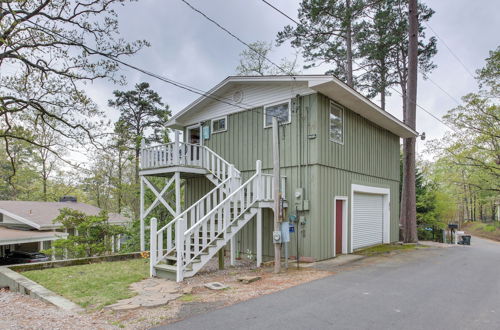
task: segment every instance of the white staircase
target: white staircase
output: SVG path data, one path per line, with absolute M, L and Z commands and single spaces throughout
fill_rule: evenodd
M 146 167 L 175 166 L 180 164 L 184 166 L 192 166 L 206 170 L 205 176 L 216 186 L 212 190 L 161 228 L 157 228 L 157 222 L 155 218 L 151 218 L 150 231 L 150 268 L 151 276 L 158 276 L 180 281 L 187 277 L 193 276 L 255 216 L 262 202 L 268 202 L 272 200 L 272 175 L 262 174 L 261 161 L 256 162 L 256 173 L 242 184 L 240 172 L 214 152 L 208 148 L 203 146 L 181 143 L 175 143 L 143 150 L 141 166 Z

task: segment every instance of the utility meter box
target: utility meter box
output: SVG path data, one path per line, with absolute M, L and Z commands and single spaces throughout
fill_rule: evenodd
M 273 236 L 272 234 L 273 242 L 274 243 L 282 243 L 281 231 L 273 231 Z
M 304 194 L 304 189 L 302 188 L 296 188 L 294 195 L 295 199 L 295 203 L 297 206 L 301 205 L 303 200 Z

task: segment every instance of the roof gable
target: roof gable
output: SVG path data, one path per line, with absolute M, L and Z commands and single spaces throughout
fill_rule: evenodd
M 98 215 L 101 209 L 97 207 L 88 204 L 76 202 L 51 202 L 29 201 L 0 201 L 0 213 L 3 213 L 14 219 L 26 224 L 37 229 L 44 229 L 58 227 L 58 225 L 53 223 L 53 221 L 60 213 L 60 209 L 67 208 L 79 211 L 88 215 Z M 119 214 L 113 213 L 108 213 L 110 223 L 123 223 L 131 220 Z
M 210 90 L 207 95 L 199 98 L 185 108 L 174 115 L 167 123 L 167 127 L 180 128 L 218 117 L 241 111 L 253 109 L 294 97 L 298 94 L 303 95 L 319 92 L 325 95 L 385 129 L 401 137 L 416 137 L 418 133 L 387 112 L 382 109 L 353 89 L 334 77 L 325 75 L 299 75 L 297 76 L 230 76 Z M 240 102 L 233 97 L 237 91 L 243 91 L 243 98 Z

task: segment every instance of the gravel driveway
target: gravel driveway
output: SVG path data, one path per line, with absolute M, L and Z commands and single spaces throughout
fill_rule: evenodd
M 96 319 L 91 315 L 83 315 L 73 314 L 59 309 L 53 306 L 33 298 L 27 296 L 12 292 L 0 290 L 0 329 L 117 329 L 105 321 Z

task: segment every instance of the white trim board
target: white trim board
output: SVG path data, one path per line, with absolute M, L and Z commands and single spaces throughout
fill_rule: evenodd
M 354 203 L 354 196 L 355 192 L 362 193 L 379 195 L 383 195 L 383 243 L 390 243 L 390 189 L 364 185 L 356 184 L 351 184 L 351 191 L 350 214 L 350 237 L 349 252 L 352 253 L 353 251 L 353 219 L 354 211 L 353 213 Z
M 0 213 L 2 213 L 14 219 L 30 226 L 37 229 L 40 229 L 41 227 L 40 225 L 36 223 L 26 219 L 18 215 L 5 210 L 0 208 Z
M 336 212 L 336 204 L 337 200 L 343 201 L 342 210 L 342 239 L 342 249 L 341 254 L 348 254 L 348 247 L 347 243 L 348 235 L 348 196 L 334 196 L 333 215 L 333 220 L 332 222 L 334 227 L 333 230 L 333 255 L 335 256 L 337 255 L 336 246 L 336 223 L 337 219 Z
M 382 109 L 355 90 L 333 76 L 327 75 L 297 75 L 293 76 L 229 76 L 206 93 L 223 99 L 225 103 L 215 101 L 207 96 L 200 97 L 176 114 L 167 122 L 166 127 L 178 129 L 186 126 L 192 123 L 206 120 L 219 116 L 247 110 L 268 104 L 287 96 L 291 99 L 298 94 L 303 95 L 318 92 L 341 104 L 381 127 L 400 137 L 416 137 L 418 133 L 398 119 Z M 246 86 L 244 99 L 237 103 L 231 100 L 231 92 L 242 89 L 242 85 Z M 257 86 L 263 86 L 258 92 L 250 93 L 249 90 Z M 274 90 L 277 85 L 283 85 L 281 92 Z

